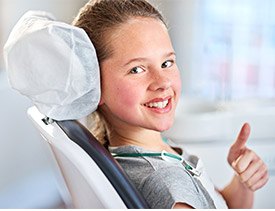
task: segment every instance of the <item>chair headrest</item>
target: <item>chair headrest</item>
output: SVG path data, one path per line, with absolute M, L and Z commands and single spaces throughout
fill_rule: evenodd
M 13 29 L 4 47 L 4 55 L 9 81 L 12 87 L 31 99 L 40 112 L 53 119 L 58 120 L 79 119 L 91 113 L 97 108 L 100 98 L 100 86 L 99 65 L 94 47 L 84 30 L 74 26 L 60 22 L 55 21 L 52 15 L 48 13 L 40 11 L 29 11 L 20 19 Z

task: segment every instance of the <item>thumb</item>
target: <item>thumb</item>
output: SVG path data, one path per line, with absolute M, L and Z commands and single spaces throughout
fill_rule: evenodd
M 230 165 L 235 160 L 243 153 L 246 148 L 246 146 L 245 146 L 249 136 L 250 132 L 250 125 L 247 123 L 245 123 L 242 127 L 239 133 L 237 138 L 233 144 L 231 146 L 228 154 L 228 158 L 227 158 Z

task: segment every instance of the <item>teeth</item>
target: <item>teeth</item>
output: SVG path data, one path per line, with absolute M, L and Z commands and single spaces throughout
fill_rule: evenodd
M 154 108 L 152 107 L 157 108 L 165 108 L 167 106 L 168 102 L 168 100 L 166 100 L 162 102 L 157 102 L 145 104 L 147 106 L 151 108 Z

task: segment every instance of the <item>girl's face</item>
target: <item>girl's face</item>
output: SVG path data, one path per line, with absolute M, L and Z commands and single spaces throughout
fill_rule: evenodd
M 152 18 L 134 18 L 121 26 L 113 33 L 111 43 L 112 51 L 112 55 L 101 63 L 102 92 L 100 105 L 108 121 L 112 124 L 114 128 L 125 128 L 129 127 L 142 128 L 159 131 L 163 131 L 169 129 L 172 125 L 174 118 L 174 114 L 181 90 L 181 84 L 179 71 L 175 61 L 175 54 L 166 27 L 162 22 Z

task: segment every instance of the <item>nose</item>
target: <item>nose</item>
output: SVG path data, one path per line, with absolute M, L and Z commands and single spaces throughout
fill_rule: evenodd
M 159 71 L 154 71 L 154 73 L 152 73 L 152 80 L 149 86 L 149 90 L 154 91 L 160 90 L 161 91 L 166 90 L 171 87 L 172 83 L 171 79 L 169 77 L 169 73 L 163 70 L 157 70 Z

